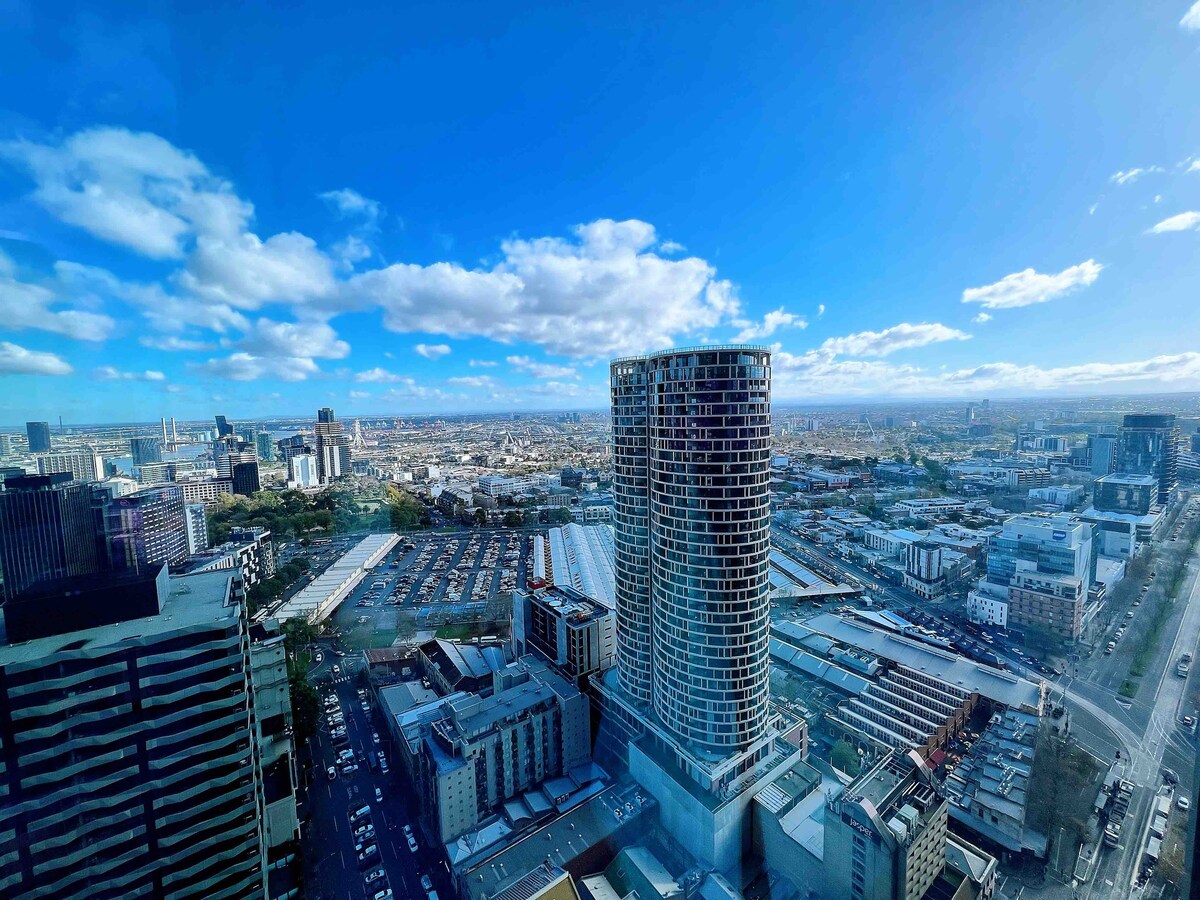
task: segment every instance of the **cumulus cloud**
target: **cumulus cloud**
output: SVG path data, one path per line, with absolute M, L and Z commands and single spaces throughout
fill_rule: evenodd
M 827 354 L 843 356 L 868 357 L 884 356 L 899 351 L 952 340 L 969 340 L 971 335 L 938 323 L 901 323 L 880 331 L 864 331 L 841 337 L 827 339 L 821 346 L 820 350 Z
M 1184 29 L 1190 31 L 1200 31 L 1200 0 L 1197 0 L 1188 10 L 1180 21 L 1180 26 Z
M 436 360 L 451 353 L 451 347 L 446 344 L 433 344 L 419 343 L 413 346 L 414 352 L 423 357 L 430 360 Z
M 978 302 L 988 309 L 1002 309 L 1022 307 L 1047 302 L 1062 296 L 1072 291 L 1092 284 L 1098 277 L 1104 266 L 1090 259 L 1055 274 L 1042 274 L 1030 268 L 1006 276 L 998 282 L 989 285 L 964 290 L 961 299 L 965 303 Z
M 1200 212 L 1194 211 L 1188 211 L 1168 218 L 1151 227 L 1150 232 L 1156 234 L 1178 232 L 1200 228 Z
M 236 352 L 225 358 L 211 359 L 204 363 L 193 368 L 208 376 L 237 381 L 254 381 L 266 378 L 272 378 L 289 382 L 303 381 L 321 371 L 313 359 L 301 357 L 279 357 L 269 358 L 256 356 L 246 352 Z
M 511 366 L 519 371 L 529 374 L 537 378 L 553 378 L 574 377 L 578 374 L 573 367 L 535 361 L 528 356 L 513 355 L 506 357 L 506 362 Z
M 0 374 L 68 375 L 73 371 L 72 367 L 58 355 L 50 352 L 32 351 L 10 342 L 0 341 Z
M 573 240 L 553 237 L 508 240 L 501 245 L 503 257 L 493 268 L 468 270 L 457 264 L 441 262 L 427 266 L 400 264 L 350 277 L 342 292 L 343 304 L 356 308 L 375 305 L 383 310 L 385 327 L 398 332 L 417 331 L 446 334 L 453 337 L 480 336 L 507 343 L 522 339 L 543 346 L 550 352 L 568 356 L 620 355 L 673 344 L 676 336 L 711 327 L 736 315 L 740 308 L 731 284 L 716 278 L 714 268 L 698 258 L 667 260 L 652 251 L 657 242 L 654 226 L 635 220 L 620 222 L 606 219 L 575 227 Z
M 733 342 L 744 342 L 768 337 L 781 327 L 790 327 L 807 328 L 808 324 L 807 320 L 802 316 L 787 312 L 781 307 L 767 313 L 761 323 L 756 323 L 745 320 L 737 320 L 733 323 L 741 329 L 733 338 Z
M 350 344 L 338 338 L 336 332 L 328 323 L 320 321 L 280 322 L 259 318 L 239 342 L 239 347 L 258 357 L 315 358 L 344 359 L 350 352 Z
M 973 323 L 979 324 L 983 324 L 991 321 L 993 317 L 988 313 L 984 311 L 980 311 L 972 320 Z
M 118 380 L 156 382 L 164 381 L 166 377 L 163 372 L 154 370 L 147 370 L 140 372 L 122 371 L 112 366 L 103 366 L 94 370 L 93 374 L 97 379 L 105 381 L 114 381 Z
M 1118 185 L 1130 184 L 1146 174 L 1155 173 L 1161 173 L 1165 170 L 1156 165 L 1146 167 L 1137 167 L 1116 172 L 1110 178 L 1111 182 Z

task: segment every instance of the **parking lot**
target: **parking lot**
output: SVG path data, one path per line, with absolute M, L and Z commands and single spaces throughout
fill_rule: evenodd
M 452 898 L 448 871 L 438 847 L 429 847 L 419 827 L 404 781 L 393 766 L 393 750 L 372 698 L 358 683 L 355 655 L 339 657 L 327 653 L 317 683 L 323 713 L 318 732 L 310 745 L 311 759 L 305 834 L 307 896 L 315 898 L 361 898 L 429 900 L 429 889 L 440 898 Z
M 429 534 L 409 537 L 399 544 L 341 605 L 334 616 L 334 626 L 356 646 L 389 646 L 397 633 L 399 616 L 408 615 L 417 630 L 508 617 L 501 599 L 522 583 L 530 546 L 529 534 L 518 532 L 483 532 L 462 536 Z

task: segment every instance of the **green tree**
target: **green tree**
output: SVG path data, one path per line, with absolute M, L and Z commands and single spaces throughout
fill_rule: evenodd
M 524 518 L 521 511 L 513 509 L 506 512 L 503 521 L 505 526 L 510 527 L 516 527 L 522 525 Z
M 857 776 L 860 770 L 860 763 L 858 755 L 853 746 L 845 740 L 839 740 L 834 745 L 831 752 L 830 763 L 836 768 L 842 771 L 851 777 Z
M 481 507 L 477 507 L 474 512 L 474 523 L 478 526 L 482 526 L 487 524 L 487 511 Z

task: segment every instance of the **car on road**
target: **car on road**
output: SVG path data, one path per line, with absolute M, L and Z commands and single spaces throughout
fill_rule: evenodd
M 433 886 L 431 878 L 428 874 L 422 874 L 420 881 L 422 889 L 427 892 L 431 890 Z
M 1180 718 L 1180 722 L 1186 729 L 1194 729 L 1196 725 L 1196 720 L 1194 716 L 1190 715 L 1184 715 Z
M 334 664 L 332 668 L 333 675 L 337 675 L 340 674 L 340 667 L 338 664 Z
M 1190 800 L 1185 796 L 1181 794 L 1176 801 L 1176 807 L 1182 811 L 1186 811 L 1190 809 Z
M 414 853 L 418 851 L 418 845 L 414 835 L 413 830 L 410 825 L 405 825 L 403 829 L 410 851 Z
M 1162 771 L 1162 778 L 1165 783 L 1169 785 L 1174 786 L 1178 784 L 1179 780 L 1178 775 L 1171 769 L 1165 767 Z
M 377 786 L 375 789 L 375 798 L 377 802 L 382 802 L 383 797 L 381 788 Z
M 376 732 L 372 732 L 371 738 L 375 744 L 380 744 L 380 739 L 379 734 Z
M 330 782 L 336 779 L 337 772 L 335 767 L 331 765 L 326 770 L 327 778 Z

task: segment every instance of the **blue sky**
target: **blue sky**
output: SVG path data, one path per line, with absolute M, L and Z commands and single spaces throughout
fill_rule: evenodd
M 0 422 L 62 416 L 69 422 L 303 413 L 323 404 L 353 414 L 604 406 L 607 358 L 672 345 L 744 340 L 776 346 L 776 399 L 803 403 L 849 398 L 1013 396 L 1200 389 L 1200 2 L 905 4 L 883 3 L 671 4 L 290 4 L 276 13 L 211 2 L 183 12 L 161 4 L 42 4 L 0 0 L 0 235 Z

